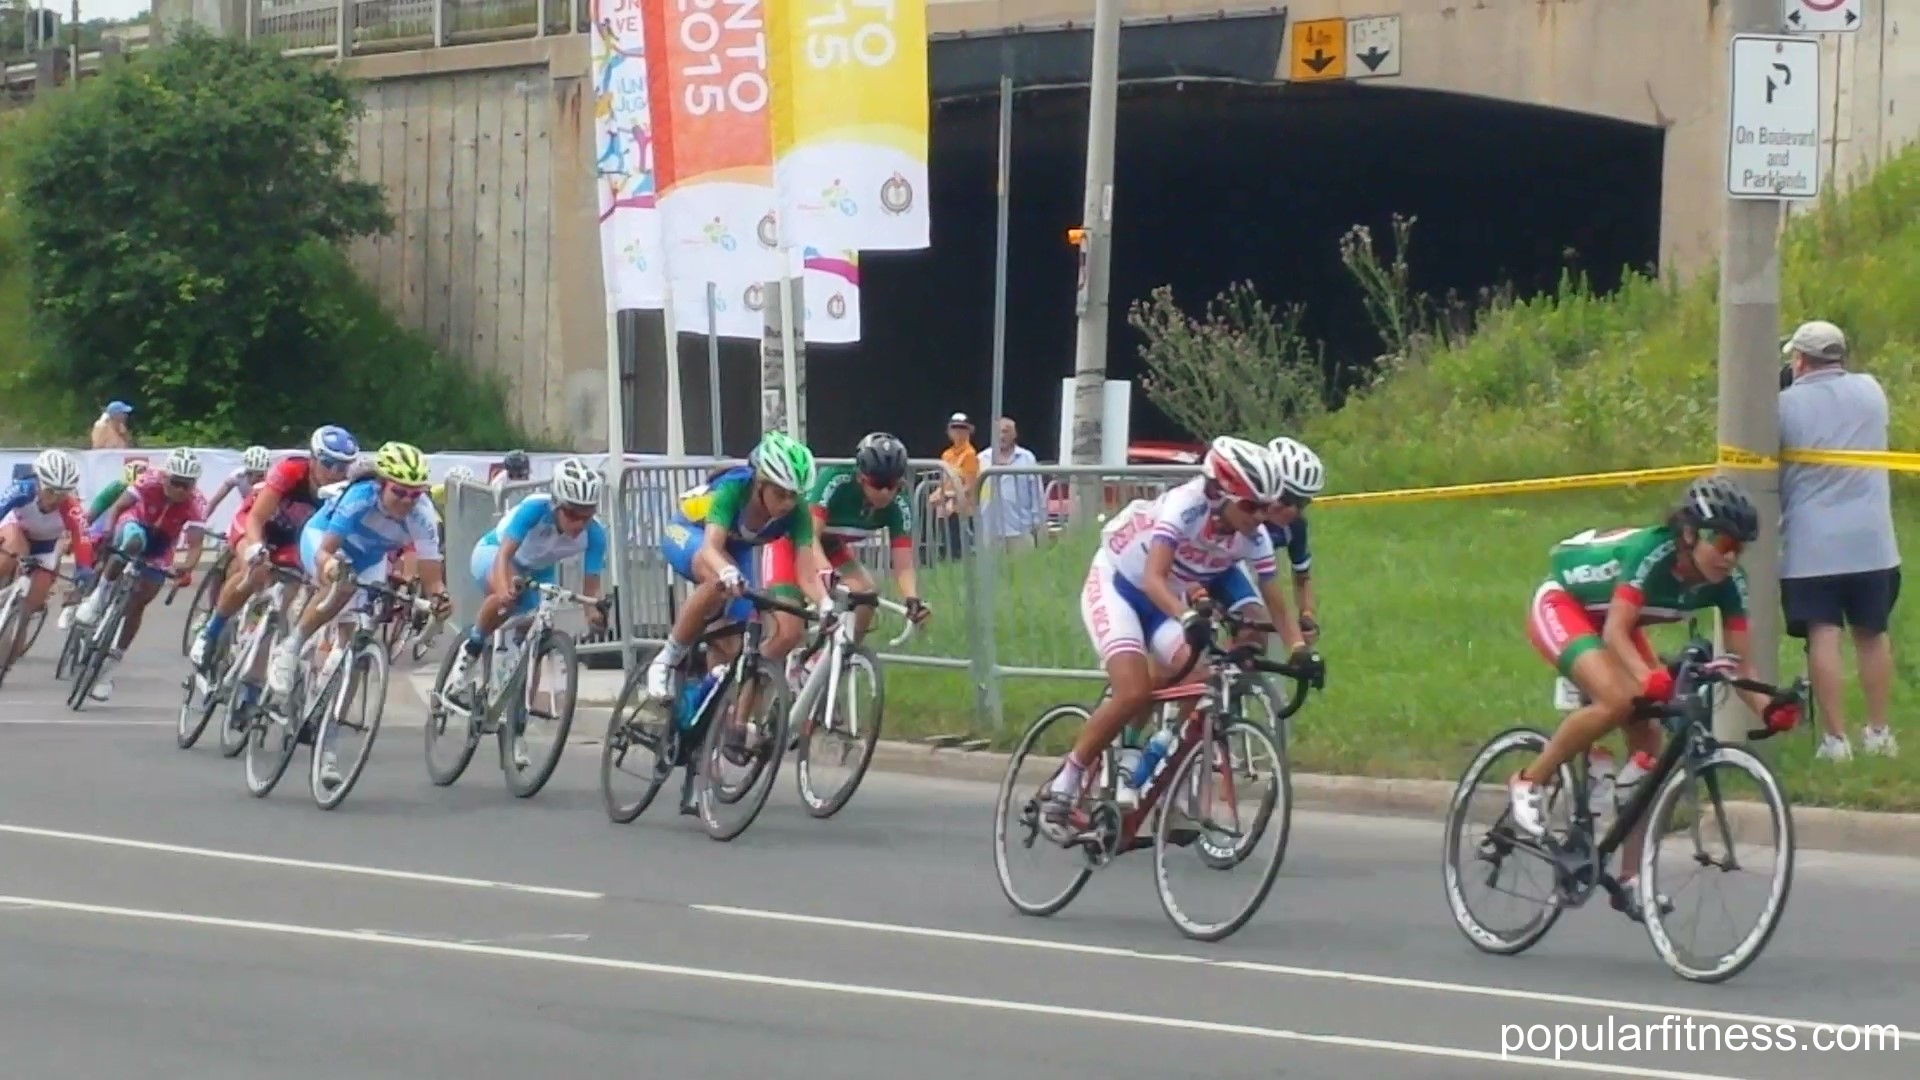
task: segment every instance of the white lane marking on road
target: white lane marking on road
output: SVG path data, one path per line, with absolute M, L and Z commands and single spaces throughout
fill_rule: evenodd
M 1453 983 L 1431 980 L 1246 961 L 1223 960 L 1180 954 L 1158 953 L 1113 946 L 1104 946 L 733 907 L 724 905 L 692 904 L 691 909 L 716 914 L 930 938 L 1161 962 L 1196 964 L 1280 976 L 1509 999 L 1537 1004 L 1549 1004 L 1663 1015 L 1674 1014 L 1754 1025 L 1785 1025 L 1800 1029 L 1838 1026 L 1837 1022 L 1763 1016 L 1689 1006 L 1628 1001 L 1523 989 Z M 1903 1042 L 1920 1042 L 1920 1032 L 1901 1030 L 1898 1035 Z
M 570 899 L 605 900 L 605 893 L 355 865 L 252 854 L 0 823 L 0 832 L 33 837 L 114 846 L 146 851 L 318 871 L 386 878 L 425 883 L 528 893 Z
M 354 931 L 23 897 L 0 896 L 0 903 L 21 903 L 47 910 L 369 944 L 550 963 L 560 965 L 871 998 L 1105 1022 L 1208 1035 L 1235 1035 L 1260 1039 L 1584 1073 L 1664 1080 L 1737 1080 L 1723 1075 L 1513 1055 L 1439 1045 L 1403 1042 L 1152 1015 L 748 973 L 593 956 L 397 936 L 375 931 Z
M 0 726 L 71 727 L 176 727 L 177 721 L 156 720 L 90 718 L 0 718 Z

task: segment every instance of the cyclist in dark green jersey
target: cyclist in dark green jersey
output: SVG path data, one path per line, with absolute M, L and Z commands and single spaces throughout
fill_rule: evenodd
M 874 580 L 856 556 L 855 545 L 886 532 L 894 578 L 903 598 L 908 619 L 918 625 L 931 615 L 931 609 L 919 599 L 913 548 L 913 517 L 905 485 L 910 459 L 905 444 L 890 434 L 878 432 L 867 435 L 856 447 L 853 464 L 821 468 L 808 496 L 823 554 L 852 591 L 875 591 Z M 775 567 L 791 567 L 795 549 L 789 537 L 770 544 L 769 558 Z M 860 608 L 852 625 L 855 642 L 864 638 L 875 614 L 873 608 Z M 786 569 L 783 576 L 794 577 L 798 570 Z
M 1759 532 L 1758 514 L 1741 486 L 1718 476 L 1694 480 L 1666 522 L 1655 527 L 1585 531 L 1552 548 L 1550 576 L 1536 590 L 1529 614 L 1528 634 L 1537 651 L 1592 702 L 1568 715 L 1541 754 L 1509 782 L 1514 823 L 1534 836 L 1543 835 L 1542 787 L 1561 764 L 1582 753 L 1610 731 L 1625 724 L 1637 698 L 1666 702 L 1674 690 L 1670 673 L 1654 653 L 1641 627 L 1678 621 L 1692 611 L 1716 607 L 1721 612 L 1727 653 L 1745 657 L 1747 645 L 1747 585 L 1738 557 Z M 1644 720 L 1626 727 L 1625 737 L 1641 767 L 1660 750 L 1660 733 Z M 1764 695 L 1742 695 L 1769 724 L 1787 729 L 1798 721 L 1797 706 L 1774 707 Z M 1642 836 L 1637 832 L 1623 849 L 1624 884 L 1632 880 Z M 1754 677 L 1745 659 L 1742 675 Z

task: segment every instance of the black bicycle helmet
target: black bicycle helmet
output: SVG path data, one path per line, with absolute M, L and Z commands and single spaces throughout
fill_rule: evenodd
M 885 432 L 874 432 L 863 438 L 857 446 L 854 458 L 857 469 L 863 475 L 883 484 L 895 482 L 903 478 L 909 467 L 909 457 L 907 449 L 899 439 Z
M 1746 543 L 1756 541 L 1759 531 L 1758 514 L 1751 500 L 1743 488 L 1733 481 L 1719 476 L 1703 476 L 1690 483 L 1679 508 L 1683 520 L 1695 528 L 1706 527 L 1722 531 Z
M 527 479 L 530 475 L 530 459 L 525 451 L 516 449 L 507 453 L 503 458 L 502 466 L 509 478 L 516 480 Z

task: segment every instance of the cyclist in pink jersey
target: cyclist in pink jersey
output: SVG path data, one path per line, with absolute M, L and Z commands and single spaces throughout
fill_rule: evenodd
M 110 700 L 113 681 L 107 676 L 137 635 L 146 607 L 158 592 L 162 580 L 172 578 L 184 586 L 192 582 L 191 568 L 199 557 L 208 512 L 205 497 L 197 490 L 203 464 L 192 450 L 179 447 L 170 453 L 162 470 L 149 470 L 118 498 L 106 517 L 113 522 L 101 582 L 81 605 L 75 618 L 82 626 L 94 626 L 102 614 L 108 591 L 103 583 L 115 581 L 126 568 L 126 559 L 137 559 L 147 571 L 134 589 L 116 645 L 91 695 L 98 701 Z M 176 544 L 189 532 L 194 540 L 176 556 Z

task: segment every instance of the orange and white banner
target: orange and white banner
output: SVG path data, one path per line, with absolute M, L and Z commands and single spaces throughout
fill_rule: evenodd
M 666 282 L 657 209 L 640 0 L 593 0 L 591 62 L 595 91 L 596 186 L 598 190 L 600 240 L 608 310 L 657 309 L 664 305 Z
M 776 278 L 781 268 L 771 150 L 772 81 L 768 68 L 768 40 L 763 0 L 661 0 L 643 5 L 648 83 L 653 120 L 654 160 L 667 273 L 679 312 L 682 295 L 704 309 L 705 282 L 715 281 L 723 295 L 739 293 L 751 284 Z
M 834 250 L 916 250 L 930 247 L 927 162 L 930 108 L 927 63 L 926 0 L 768 0 L 773 82 L 780 88 L 773 104 L 773 143 L 776 181 L 788 245 Z

